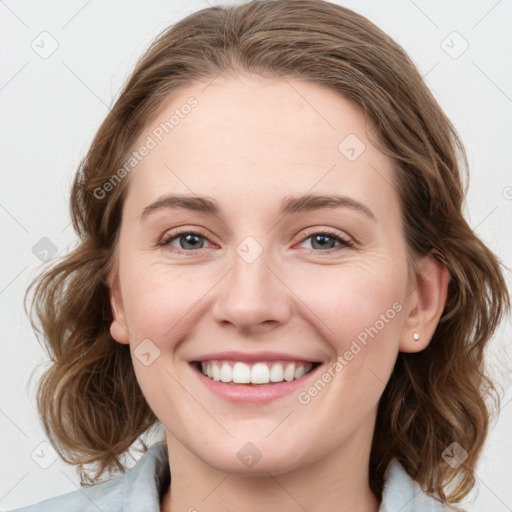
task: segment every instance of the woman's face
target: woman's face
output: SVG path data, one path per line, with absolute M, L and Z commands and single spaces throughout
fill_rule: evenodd
M 363 112 L 331 89 L 293 79 L 224 78 L 188 87 L 175 96 L 138 139 L 140 161 L 132 172 L 124 206 L 119 243 L 118 273 L 111 282 L 115 318 L 110 331 L 117 341 L 130 344 L 136 375 L 148 403 L 165 428 L 168 440 L 212 467 L 231 472 L 286 471 L 308 465 L 342 449 L 358 457 L 368 456 L 378 403 L 399 351 L 413 339 L 408 318 L 417 301 L 407 264 L 398 195 L 393 186 L 392 162 L 369 142 Z M 213 379 L 202 375 L 194 362 L 221 361 Z M 227 383 L 233 369 L 237 379 L 286 380 L 267 384 Z M 293 362 L 300 378 L 300 362 L 316 363 L 312 371 L 295 381 Z

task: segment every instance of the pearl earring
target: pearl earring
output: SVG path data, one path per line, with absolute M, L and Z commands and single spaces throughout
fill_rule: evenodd
M 418 333 L 416 331 L 415 333 L 414 331 L 413 336 L 414 341 L 418 341 L 420 337 Z

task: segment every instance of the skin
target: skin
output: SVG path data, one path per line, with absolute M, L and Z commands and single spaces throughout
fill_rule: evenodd
M 110 334 L 120 343 L 130 344 L 136 375 L 148 403 L 165 428 L 172 479 L 161 505 L 163 511 L 197 510 L 208 511 L 378 511 L 379 503 L 368 486 L 369 455 L 378 403 L 399 351 L 418 352 L 428 345 L 444 308 L 449 277 L 446 268 L 428 255 L 417 261 L 415 271 L 410 271 L 402 227 L 399 198 L 393 186 L 393 163 L 368 140 L 366 119 L 359 108 L 329 88 L 292 79 L 221 76 L 210 83 L 190 85 L 174 96 L 139 136 L 141 142 L 192 95 L 199 103 L 138 165 L 130 176 L 119 238 L 118 266 L 109 278 L 114 319 Z M 198 378 L 187 361 L 205 353 L 229 350 L 286 352 L 322 361 L 326 369 L 348 350 L 357 336 L 397 302 L 402 308 L 308 405 L 299 403 L 295 392 L 268 404 L 233 404 L 211 393 Z M 343 194 L 369 207 L 375 219 L 348 207 L 326 208 L 280 216 L 278 209 L 282 198 L 307 194 Z M 222 217 L 180 208 L 157 209 L 141 221 L 140 212 L 167 193 L 214 197 L 221 207 Z M 337 147 L 349 134 L 355 134 L 367 147 L 355 161 L 349 161 Z M 249 264 L 235 250 L 248 235 L 256 239 L 264 252 Z M 161 351 L 148 367 L 132 353 L 145 338 Z M 244 466 L 236 454 L 249 441 L 263 454 L 253 467 Z M 179 235 L 164 246 L 158 243 L 178 227 L 201 234 L 191 245 Z M 313 236 L 327 229 L 355 244 L 350 248 L 332 239 L 320 247 Z

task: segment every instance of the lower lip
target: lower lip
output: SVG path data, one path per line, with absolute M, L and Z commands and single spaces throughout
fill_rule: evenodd
M 232 384 L 216 381 L 204 375 L 195 365 L 191 363 L 191 367 L 200 380 L 209 390 L 225 399 L 234 403 L 260 403 L 269 402 L 278 398 L 297 392 L 311 378 L 315 376 L 322 365 L 318 366 L 308 373 L 298 379 L 289 382 L 285 381 L 280 383 L 256 385 Z

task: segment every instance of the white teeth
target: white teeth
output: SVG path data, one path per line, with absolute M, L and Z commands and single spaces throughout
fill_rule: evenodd
M 246 384 L 260 384 L 277 383 L 285 381 L 291 381 L 300 378 L 310 371 L 313 366 L 311 363 L 277 362 L 259 362 L 252 364 L 241 362 L 219 361 L 208 361 L 206 362 L 201 362 L 201 369 L 202 373 L 215 381 L 221 381 L 225 383 Z
M 215 381 L 219 381 L 220 379 L 220 370 L 218 366 L 219 365 L 213 365 L 210 363 L 209 362 L 208 367 L 210 370 L 208 374 L 208 375 L 211 379 L 213 376 L 213 380 Z
M 220 374 L 220 380 L 223 382 L 231 382 L 233 374 L 232 369 L 229 363 L 225 362 L 223 362 L 221 367 Z
M 270 374 L 269 377 L 271 382 L 282 382 L 284 377 L 283 365 L 279 364 L 273 364 L 270 370 Z
M 284 379 L 287 381 L 291 381 L 294 379 L 295 369 L 295 364 L 293 363 L 289 363 L 284 371 Z
M 294 375 L 295 379 L 297 379 L 301 377 L 305 374 L 305 370 L 303 366 L 300 366 L 295 369 L 295 373 Z
M 251 370 L 251 375 L 250 379 L 251 383 L 258 384 L 262 384 L 269 383 L 270 379 L 270 372 L 267 364 L 263 363 L 256 363 Z M 234 379 L 232 380 L 236 383 Z
M 249 366 L 242 362 L 236 362 L 233 368 L 232 375 L 232 381 L 236 383 L 249 383 L 251 380 L 251 372 Z

